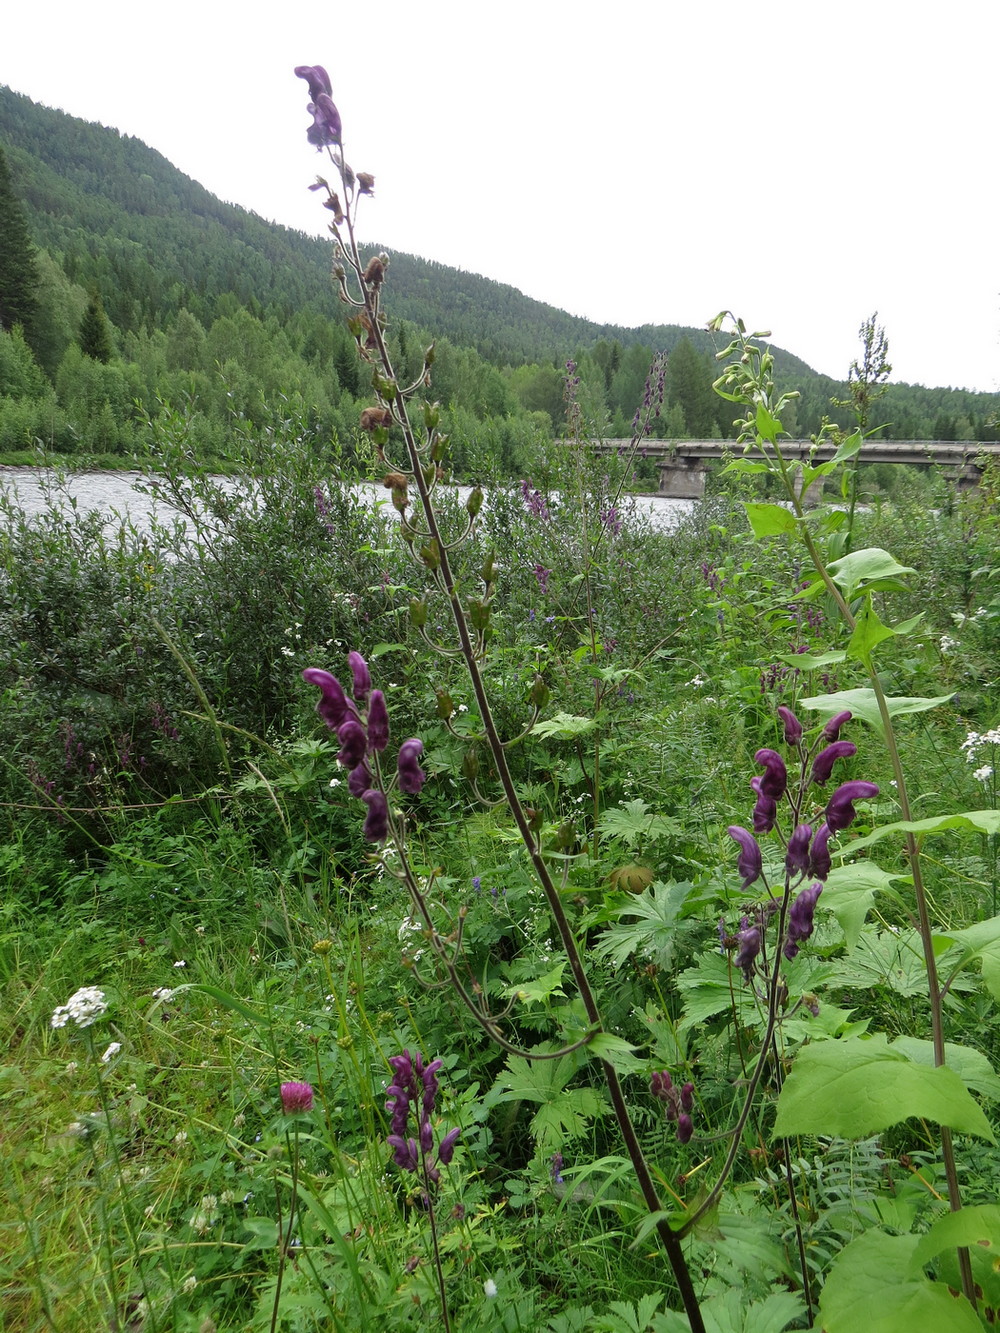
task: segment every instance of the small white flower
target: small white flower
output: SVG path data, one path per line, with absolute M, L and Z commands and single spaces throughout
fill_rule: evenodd
M 121 1051 L 122 1047 L 121 1043 L 117 1042 L 111 1042 L 101 1057 L 102 1064 L 109 1064 L 114 1057 Z
M 484 1281 L 484 1293 L 487 1299 L 495 1299 L 498 1293 L 498 1289 L 494 1280 L 491 1278 Z
M 155 1213 L 155 1205 L 148 1205 L 144 1210 L 144 1216 L 148 1219 L 153 1217 Z
M 199 925 L 195 927 L 195 933 L 200 936 L 204 936 L 206 932 L 206 927 L 203 925 Z
M 462 703 L 457 706 L 457 713 L 464 713 L 468 712 L 468 707 Z
M 982 783 L 986 783 L 993 774 L 993 767 L 989 765 L 984 765 L 973 773 L 973 778 Z
M 186 1131 L 179 1131 L 174 1137 L 174 1142 L 178 1147 L 183 1146 L 187 1143 L 188 1135 Z
M 165 987 L 160 987 L 152 993 L 154 999 L 160 1000 L 164 1002 L 170 1001 L 173 997 L 175 993 L 172 989 Z
M 330 780 L 329 785 L 332 789 L 338 787 L 342 784 L 342 780 L 338 778 L 334 778 Z
M 176 969 L 181 969 L 186 967 L 187 965 L 186 961 L 182 959 L 174 962 L 173 967 Z
M 181 1288 L 182 1294 L 189 1294 L 193 1292 L 198 1284 L 197 1279 L 194 1275 L 190 1275 L 184 1279 Z
M 952 651 L 958 644 L 958 640 L 944 633 L 940 639 L 940 648 L 941 652 L 946 654 Z
M 67 1063 L 64 1072 L 70 1076 L 74 1075 L 78 1069 L 78 1061 L 71 1061 Z
M 77 990 L 63 1006 L 57 1006 L 52 1015 L 51 1022 L 52 1028 L 63 1028 L 70 1019 L 79 1027 L 84 1028 L 91 1025 L 106 1012 L 108 1006 L 104 992 L 95 987 L 84 987 Z

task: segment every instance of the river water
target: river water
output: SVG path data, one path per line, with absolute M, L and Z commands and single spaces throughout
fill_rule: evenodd
M 107 516 L 107 529 L 114 530 L 125 518 L 142 532 L 149 532 L 152 518 L 169 523 L 172 513 L 134 487 L 143 478 L 141 473 L 129 471 L 103 471 L 60 474 L 48 469 L 22 468 L 0 468 L 0 487 L 15 499 L 19 508 L 30 516 L 45 514 L 53 503 L 84 512 L 98 510 Z M 633 505 L 636 515 L 646 516 L 654 529 L 667 533 L 672 532 L 695 507 L 695 501 L 670 499 L 652 495 L 624 497 L 621 507 L 626 513 Z M 352 483 L 351 488 L 361 501 L 371 504 L 386 500 L 386 491 L 376 483 Z M 471 488 L 456 487 L 459 497 L 464 501 Z M 237 483 L 225 478 L 216 478 L 223 485 L 236 489 Z

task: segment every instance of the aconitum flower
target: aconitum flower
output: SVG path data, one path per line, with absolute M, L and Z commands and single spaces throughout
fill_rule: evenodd
M 436 1076 L 443 1063 L 439 1058 L 425 1065 L 419 1052 L 413 1055 L 408 1050 L 388 1059 L 394 1071 L 393 1081 L 386 1090 L 387 1098 L 385 1109 L 390 1115 L 390 1130 L 386 1143 L 394 1149 L 393 1159 L 402 1169 L 424 1174 L 429 1181 L 437 1182 L 441 1177 L 436 1165 L 450 1165 L 460 1132 L 457 1128 L 448 1132 L 440 1142 L 435 1162 L 433 1151 L 433 1132 L 430 1118 L 433 1113 L 439 1085 Z M 416 1118 L 416 1137 L 407 1137 L 411 1108 Z
M 765 766 L 765 772 L 760 779 L 760 793 L 776 801 L 783 796 L 787 788 L 788 779 L 786 766 L 782 756 L 772 749 L 763 748 L 757 751 L 754 757 L 756 762 Z
M 775 800 L 763 793 L 761 789 L 762 779 L 755 776 L 751 781 L 751 787 L 757 794 L 757 798 L 752 815 L 753 829 L 756 834 L 764 834 L 769 832 L 774 828 L 777 818 L 777 804 Z
M 737 934 L 738 951 L 734 960 L 735 966 L 739 968 L 743 973 L 745 981 L 749 984 L 752 979 L 754 966 L 762 946 L 762 933 L 759 927 L 747 924 Z
M 873 783 L 854 779 L 843 784 L 835 791 L 826 808 L 825 821 L 831 832 L 835 833 L 848 828 L 857 815 L 853 802 L 862 799 L 869 799 L 879 794 L 879 787 Z
M 301 65 L 294 68 L 294 72 L 297 77 L 304 79 L 308 82 L 310 98 L 314 101 L 323 93 L 332 95 L 332 85 L 328 74 L 324 67 L 318 65 L 312 66 Z
M 809 845 L 812 835 L 811 825 L 798 825 L 790 836 L 787 844 L 785 861 L 786 869 L 790 875 L 805 874 L 809 864 Z
M 388 835 L 389 822 L 388 817 L 388 803 L 385 795 L 381 791 L 370 789 L 361 795 L 361 800 L 367 805 L 368 813 L 363 828 L 363 837 L 370 842 L 383 842 Z
M 784 706 L 778 706 L 777 711 L 779 718 L 783 721 L 784 731 L 784 741 L 788 746 L 797 746 L 803 734 L 803 728 L 801 723 L 790 709 Z
M 386 748 L 389 738 L 389 722 L 387 710 L 383 693 L 379 690 L 373 690 L 370 696 L 368 708 L 368 745 L 372 751 L 382 752 Z
M 424 749 L 422 741 L 416 737 L 403 742 L 400 747 L 397 764 L 399 787 L 402 792 L 409 794 L 419 794 L 427 778 L 427 774 L 419 765 L 419 759 Z
M 810 850 L 808 870 L 809 875 L 819 880 L 824 880 L 829 876 L 832 865 L 831 857 L 828 847 L 828 842 L 831 835 L 831 831 L 827 823 L 822 823 L 814 838 Z
M 849 710 L 844 710 L 836 714 L 828 720 L 823 729 L 822 735 L 827 739 L 831 741 L 836 741 L 838 737 L 841 727 L 851 720 L 853 713 Z
M 306 682 L 318 686 L 321 691 L 321 697 L 316 707 L 317 712 L 329 728 L 336 730 L 343 723 L 348 713 L 348 702 L 344 691 L 338 679 L 330 673 L 320 668 L 310 668 L 303 670 L 302 677 Z
M 741 888 L 745 891 L 762 874 L 762 856 L 760 847 L 751 833 L 740 826 L 729 826 L 727 832 L 739 845 L 741 849 L 737 865 L 737 869 L 742 878 Z
M 348 780 L 348 790 L 351 795 L 359 798 L 372 787 L 372 776 L 366 762 L 362 760 L 350 773 Z
M 351 651 L 348 655 L 348 662 L 351 668 L 353 680 L 353 697 L 359 706 L 364 706 L 371 688 L 371 678 L 368 666 L 362 655 L 356 651 Z
M 342 747 L 337 756 L 338 762 L 348 769 L 353 769 L 364 759 L 368 743 L 365 731 L 360 722 L 352 718 L 348 718 L 336 731 Z
M 693 1132 L 693 1125 L 690 1114 L 693 1109 L 694 1099 L 694 1085 L 689 1081 L 679 1088 L 674 1084 L 668 1070 L 654 1071 L 650 1079 L 650 1093 L 664 1104 L 667 1119 L 677 1123 L 677 1140 L 683 1144 L 689 1142 Z
M 824 784 L 830 778 L 835 762 L 840 759 L 854 756 L 858 750 L 855 744 L 848 741 L 835 741 L 818 753 L 813 762 L 811 774 L 812 780 L 820 785 Z
M 283 1111 L 287 1115 L 293 1115 L 307 1112 L 313 1109 L 314 1092 L 312 1086 L 306 1082 L 288 1082 L 281 1084 L 280 1093 Z
M 783 954 L 790 962 L 797 956 L 800 944 L 809 938 L 813 931 L 815 906 L 824 886 L 816 882 L 810 888 L 804 889 L 797 896 L 790 910 L 786 938 L 783 948 Z

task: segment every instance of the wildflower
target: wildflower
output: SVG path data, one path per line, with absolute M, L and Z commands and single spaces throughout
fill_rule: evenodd
M 828 804 L 825 813 L 825 821 L 831 832 L 835 833 L 848 828 L 856 816 L 853 801 L 860 799 L 868 799 L 878 795 L 879 789 L 876 784 L 858 780 L 845 782 L 835 791 Z
M 66 1075 L 71 1076 L 75 1075 L 79 1067 L 77 1061 L 71 1061 L 67 1063 L 64 1071 Z
M 832 865 L 831 857 L 828 847 L 828 842 L 831 835 L 831 830 L 827 824 L 823 823 L 815 835 L 810 850 L 808 870 L 809 875 L 819 880 L 825 880 L 830 873 Z
M 371 688 L 371 677 L 366 661 L 358 651 L 351 651 L 348 655 L 348 662 L 351 668 L 353 680 L 353 696 L 356 703 L 360 706 L 364 706 Z
M 850 741 L 835 741 L 818 753 L 813 762 L 811 776 L 813 781 L 821 785 L 825 783 L 831 776 L 834 764 L 838 759 L 852 757 L 857 753 L 857 747 Z
M 109 1064 L 114 1057 L 121 1051 L 122 1047 L 121 1043 L 117 1042 L 111 1042 L 101 1057 L 102 1064 Z
M 743 973 L 745 981 L 749 984 L 752 980 L 754 965 L 762 946 L 762 932 L 757 926 L 750 926 L 744 917 L 746 923 L 737 935 L 738 951 L 734 960 L 735 964 Z
M 783 759 L 776 751 L 764 748 L 757 751 L 754 757 L 756 762 L 765 766 L 765 773 L 758 780 L 760 785 L 758 789 L 761 794 L 776 801 L 784 795 L 788 784 L 787 770 Z
M 175 1134 L 173 1142 L 179 1147 L 183 1147 L 187 1142 L 188 1138 L 187 1132 L 182 1130 Z
M 557 1152 L 550 1157 L 550 1174 L 551 1178 L 555 1184 L 561 1185 L 565 1184 L 564 1179 L 561 1173 L 564 1162 L 562 1154 Z
M 367 749 L 367 739 L 365 730 L 359 721 L 349 717 L 336 731 L 342 747 L 336 756 L 338 761 L 344 768 L 353 769 L 363 760 Z
M 729 826 L 727 830 L 729 834 L 739 845 L 741 849 L 737 865 L 738 872 L 742 878 L 741 888 L 745 891 L 762 873 L 762 854 L 756 839 L 745 829 L 739 826 Z
M 198 1284 L 196 1276 L 190 1275 L 184 1279 L 181 1287 L 182 1294 L 189 1294 L 194 1291 Z
M 371 750 L 381 752 L 386 748 L 389 738 L 389 720 L 383 692 L 379 690 L 372 690 L 368 710 L 368 743 Z
M 423 752 L 423 743 L 416 737 L 403 742 L 400 748 L 397 763 L 400 791 L 410 794 L 419 794 L 426 780 L 427 774 L 419 765 L 418 761 Z
M 184 969 L 187 965 L 186 960 L 181 959 L 174 962 L 173 967 L 176 969 Z
M 348 714 L 348 701 L 339 680 L 330 673 L 320 668 L 305 668 L 302 673 L 302 677 L 307 683 L 315 685 L 321 690 L 321 697 L 316 707 L 317 712 L 329 728 L 336 730 L 342 723 Z
M 958 640 L 946 634 L 942 634 L 940 641 L 940 649 L 943 654 L 949 653 L 958 646 Z
M 52 1028 L 63 1028 L 71 1020 L 80 1028 L 89 1027 L 106 1012 L 108 1006 L 104 992 L 95 987 L 84 987 L 77 990 L 69 999 L 65 1005 L 57 1006 L 52 1015 L 51 1024 Z
M 653 1072 L 650 1081 L 650 1092 L 664 1104 L 667 1119 L 676 1122 L 678 1141 L 685 1145 L 693 1135 L 693 1124 L 690 1113 L 693 1109 L 693 1099 L 694 1085 L 689 1081 L 679 1088 L 674 1084 L 668 1070 Z
M 315 101 L 321 93 L 332 94 L 332 85 L 327 71 L 321 65 L 311 66 L 301 65 L 294 68 L 294 76 L 307 80 L 310 98 Z
M 415 1173 L 422 1172 L 428 1182 L 441 1179 L 436 1165 L 449 1165 L 461 1130 L 453 1128 L 440 1142 L 436 1158 L 433 1153 L 434 1141 L 431 1120 L 439 1087 L 436 1075 L 443 1063 L 439 1058 L 425 1065 L 419 1052 L 412 1056 L 408 1050 L 388 1060 L 394 1071 L 394 1080 L 387 1089 L 386 1111 L 390 1114 L 390 1133 L 386 1142 L 394 1149 L 393 1159 L 398 1166 Z M 411 1107 L 415 1113 L 417 1138 L 407 1136 Z
M 798 825 L 789 838 L 787 846 L 785 859 L 786 869 L 790 875 L 805 874 L 808 868 L 809 858 L 809 845 L 812 835 L 811 825 Z
M 366 761 L 362 760 L 356 767 L 351 770 L 348 780 L 348 790 L 351 795 L 361 798 L 364 792 L 372 787 L 372 776 Z
M 370 788 L 360 796 L 368 808 L 368 813 L 363 828 L 363 835 L 366 840 L 372 842 L 381 842 L 388 836 L 388 804 L 384 793 Z
M 827 739 L 831 741 L 836 741 L 838 737 L 841 727 L 851 720 L 853 713 L 849 710 L 844 710 L 836 714 L 828 720 L 823 729 L 822 735 Z
M 807 940 L 812 933 L 814 924 L 813 920 L 816 903 L 822 891 L 822 884 L 816 883 L 809 888 L 801 891 L 792 905 L 789 915 L 787 934 L 783 949 L 784 957 L 790 961 L 796 957 L 799 951 L 799 944 Z
M 288 1082 L 281 1084 L 280 1091 L 283 1111 L 287 1115 L 291 1115 L 308 1112 L 312 1109 L 313 1105 L 314 1094 L 312 1086 L 306 1082 Z
M 774 828 L 777 817 L 777 804 L 774 799 L 764 794 L 761 790 L 762 778 L 754 777 L 751 781 L 751 787 L 757 794 L 757 800 L 754 807 L 752 819 L 754 832 L 760 834 L 769 832 Z
M 791 710 L 784 706 L 779 706 L 776 711 L 784 726 L 784 740 L 787 745 L 792 746 L 799 745 L 803 732 L 802 724 Z
M 977 782 L 986 783 L 993 774 L 993 767 L 989 765 L 985 765 L 974 771 L 972 776 Z
M 495 1299 L 498 1293 L 497 1283 L 491 1278 L 484 1281 L 484 1293 L 487 1299 Z
M 152 997 L 163 1002 L 169 1002 L 174 996 L 175 990 L 165 987 L 159 987 L 152 993 Z

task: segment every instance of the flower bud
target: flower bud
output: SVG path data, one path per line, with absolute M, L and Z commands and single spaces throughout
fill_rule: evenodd
M 844 710 L 836 714 L 828 720 L 823 729 L 822 735 L 829 740 L 834 741 L 838 738 L 839 731 L 843 725 L 850 721 L 853 715 L 850 710 Z
M 760 788 L 762 781 L 761 777 L 756 777 L 751 780 L 750 786 L 757 792 L 757 800 L 754 807 L 752 820 L 754 833 L 763 834 L 770 832 L 774 828 L 777 818 L 777 802 L 763 793 Z
M 831 833 L 829 826 L 825 823 L 820 826 L 813 840 L 810 850 L 808 870 L 809 875 L 819 880 L 825 880 L 830 873 L 832 864 L 828 843 Z
M 471 781 L 475 781 L 478 777 L 480 769 L 480 764 L 477 749 L 470 749 L 465 752 L 462 759 L 462 772 L 464 777 Z
M 529 693 L 529 701 L 534 708 L 541 710 L 547 705 L 550 695 L 550 691 L 541 675 L 536 675 Z
M 321 691 L 321 697 L 315 709 L 329 728 L 334 729 L 339 727 L 348 714 L 348 701 L 339 680 L 330 673 L 322 669 L 309 667 L 302 672 L 302 677 L 306 682 L 317 686 Z
M 348 654 L 348 662 L 352 670 L 353 682 L 353 697 L 358 704 L 363 706 L 371 689 L 371 676 L 366 662 L 360 653 L 353 651 Z
M 429 431 L 436 429 L 440 420 L 440 405 L 437 403 L 429 403 L 425 402 L 423 405 L 423 418 L 425 428 Z
M 790 908 L 786 938 L 783 948 L 783 955 L 790 961 L 796 957 L 799 951 L 799 944 L 807 940 L 812 933 L 814 924 L 814 914 L 817 901 L 822 891 L 822 884 L 816 883 L 800 892 Z
M 449 1165 L 452 1161 L 455 1145 L 461 1133 L 461 1128 L 455 1128 L 447 1133 L 441 1141 L 438 1150 L 438 1161 L 443 1165 Z
M 693 1135 L 693 1123 L 690 1115 L 683 1113 L 678 1117 L 677 1126 L 677 1139 L 679 1143 L 686 1144 L 690 1141 Z
M 453 701 L 448 691 L 442 688 L 436 689 L 437 714 L 439 718 L 446 721 L 452 717 L 455 711 Z
M 467 514 L 474 519 L 480 511 L 484 500 L 484 493 L 481 487 L 477 485 L 470 494 L 465 506 Z
M 779 706 L 776 711 L 784 726 L 784 742 L 790 746 L 797 746 L 803 734 L 803 727 L 793 712 L 785 706 Z
M 427 605 L 425 601 L 415 598 L 410 600 L 409 609 L 409 617 L 411 625 L 415 628 L 420 629 L 425 627 L 427 619 Z

